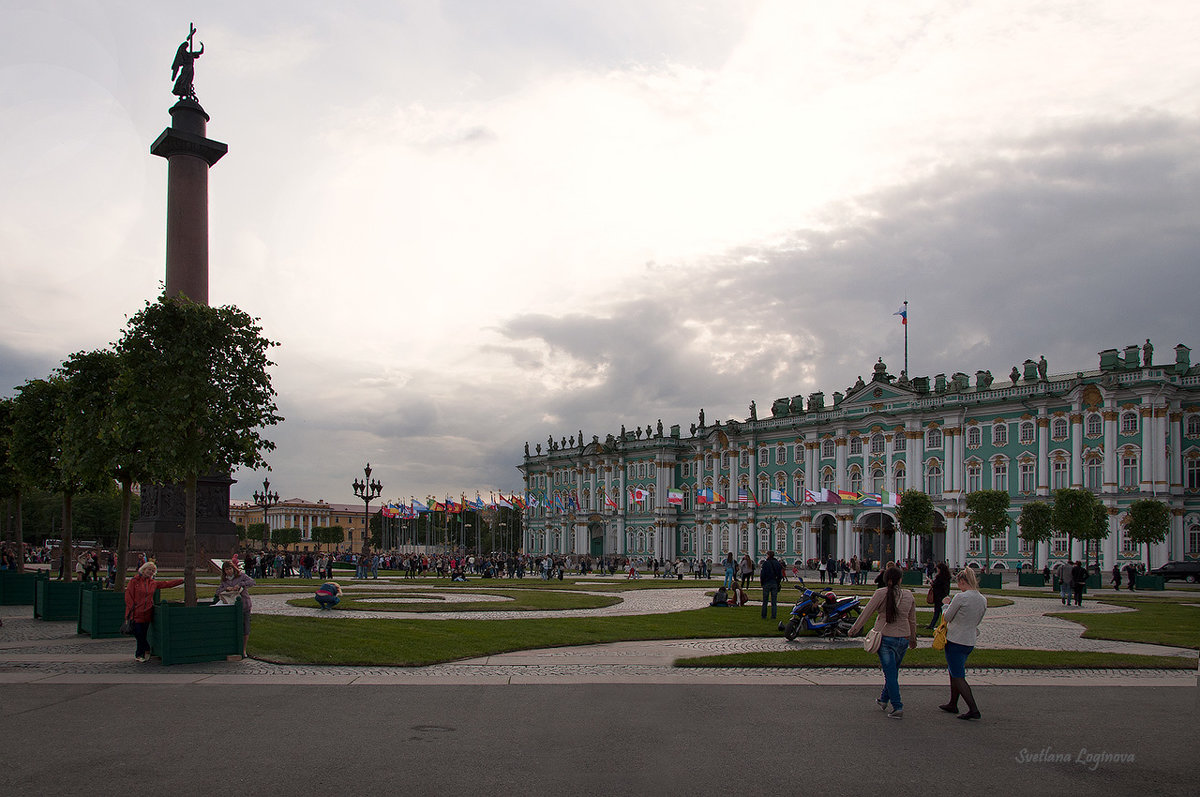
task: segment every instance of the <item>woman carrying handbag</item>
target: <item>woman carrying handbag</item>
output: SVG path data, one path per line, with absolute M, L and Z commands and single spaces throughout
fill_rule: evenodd
M 883 587 L 877 589 L 850 631 L 849 636 L 857 635 L 870 617 L 878 611 L 879 615 L 873 629 L 881 635 L 877 651 L 885 681 L 882 692 L 876 703 L 882 709 L 886 710 L 890 701 L 892 709 L 886 716 L 900 720 L 903 716 L 903 707 L 898 686 L 898 672 L 906 651 L 917 647 L 917 634 L 915 614 L 915 599 L 911 591 L 900 589 L 902 574 L 898 567 L 889 566 L 883 574 Z
M 987 600 L 979 591 L 975 572 L 970 568 L 965 568 L 957 575 L 957 585 L 960 591 L 951 599 L 945 597 L 944 602 L 949 604 L 943 616 L 943 622 L 946 627 L 945 655 L 949 672 L 951 695 L 948 703 L 938 707 L 944 711 L 958 714 L 958 697 L 963 698 L 967 706 L 967 712 L 958 715 L 959 719 L 968 720 L 979 719 L 981 716 L 965 676 L 965 663 L 977 640 L 978 627 L 986 611 Z

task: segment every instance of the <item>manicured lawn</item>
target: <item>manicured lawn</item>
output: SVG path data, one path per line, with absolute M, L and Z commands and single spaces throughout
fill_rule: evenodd
M 1086 604 L 1080 609 L 1055 613 L 1049 616 L 1059 617 L 1083 625 L 1086 629 L 1082 637 L 1088 638 L 1137 642 L 1200 649 L 1200 607 L 1185 605 L 1187 598 L 1166 599 L 1104 598 L 1103 603 L 1127 607 L 1137 611 L 1112 614 L 1088 614 Z
M 577 592 L 556 592 L 532 589 L 469 589 L 469 593 L 503 596 L 512 599 L 507 601 L 442 602 L 443 596 L 453 591 L 409 593 L 381 593 L 364 591 L 356 593 L 351 589 L 343 593 L 342 600 L 333 610 L 432 612 L 526 611 L 600 608 L 620 603 L 621 598 Z M 289 605 L 307 608 L 320 608 L 314 597 L 289 600 Z
M 1009 649 L 981 649 L 973 651 L 968 661 L 968 668 L 1063 669 L 1153 668 L 1194 670 L 1197 665 L 1196 659 L 1171 656 L 1146 656 L 1142 655 Z M 742 667 L 765 668 L 828 667 L 878 667 L 878 658 L 858 648 L 829 650 L 804 650 L 734 654 L 681 659 L 676 662 L 677 667 Z M 902 668 L 916 667 L 945 669 L 945 653 L 929 648 L 907 651 Z
M 255 616 L 249 651 L 255 657 L 278 662 L 362 665 L 424 665 L 520 650 L 632 640 L 772 636 L 778 635 L 776 621 L 762 620 L 755 610 L 722 610 L 707 608 L 667 614 L 618 617 L 543 618 L 494 621 L 472 620 L 433 620 L 351 619 L 324 617 Z

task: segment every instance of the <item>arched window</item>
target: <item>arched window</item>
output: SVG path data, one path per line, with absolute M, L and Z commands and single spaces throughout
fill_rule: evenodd
M 763 522 L 758 524 L 757 530 L 758 534 L 758 549 L 760 555 L 765 555 L 765 553 L 770 547 L 770 537 L 768 524 Z
M 1190 492 L 1195 492 L 1200 491 L 1200 457 L 1193 457 L 1185 461 L 1185 489 Z
M 1103 420 L 1100 414 L 1096 413 L 1091 413 L 1086 417 L 1085 435 L 1091 438 L 1103 436 Z
M 1069 487 L 1068 462 L 1064 459 L 1057 459 L 1052 461 L 1051 466 L 1051 485 L 1052 489 L 1061 489 Z
M 760 474 L 758 480 L 757 499 L 760 506 L 768 504 L 770 495 L 770 486 L 769 477 L 764 474 Z
M 1130 411 L 1126 411 L 1121 414 L 1120 419 L 1120 433 L 1123 435 L 1135 435 L 1138 431 L 1138 416 L 1136 412 Z
M 1099 456 L 1092 455 L 1085 462 L 1085 485 L 1088 490 L 1099 491 L 1103 488 L 1103 459 Z
M 834 472 L 832 468 L 826 467 L 822 472 L 821 480 L 822 488 L 828 490 L 834 489 Z
M 885 473 L 882 468 L 876 467 L 871 471 L 871 492 L 876 493 L 882 492 L 885 488 Z
M 970 426 L 967 428 L 966 443 L 967 447 L 972 449 L 980 447 L 981 443 L 981 430 L 979 426 Z
M 1019 463 L 1019 488 L 1021 493 L 1027 495 L 1032 495 L 1036 490 L 1036 471 L 1034 462 L 1026 460 Z
M 1135 451 L 1129 451 L 1122 454 L 1121 459 L 1121 466 L 1120 486 L 1122 490 L 1133 491 L 1137 489 L 1139 480 L 1139 454 Z
M 758 463 L 759 467 L 766 467 L 769 463 L 769 450 L 765 447 L 760 447 L 758 451 Z
M 1200 524 L 1194 524 L 1189 527 L 1188 534 L 1188 553 L 1192 555 L 1200 555 Z
M 793 475 L 793 487 L 792 496 L 795 501 L 800 502 L 804 501 L 805 483 L 804 472 L 798 469 Z
M 1051 436 L 1056 442 L 1067 439 L 1069 427 L 1067 419 L 1061 417 L 1057 417 L 1052 421 L 1051 430 Z
M 898 493 L 902 493 L 907 489 L 906 482 L 906 465 L 901 461 L 894 466 L 894 481 L 895 487 L 894 491 Z
M 992 446 L 1002 446 L 1007 445 L 1007 433 L 1008 431 L 1007 424 L 1001 422 L 992 424 Z
M 857 436 L 850 438 L 849 447 L 849 454 L 855 456 L 862 455 L 862 439 Z
M 750 465 L 750 455 L 748 449 L 742 449 L 739 456 L 739 466 L 744 470 L 748 470 Z
M 967 463 L 966 470 L 966 491 L 969 493 L 978 491 L 982 489 L 982 469 L 981 464 L 977 461 Z
M 902 431 L 898 431 L 894 433 L 893 440 L 893 452 L 906 452 L 906 434 Z
M 779 442 L 775 449 L 776 465 L 784 465 L 787 461 L 787 449 L 785 444 Z
M 872 435 L 870 443 L 870 453 L 874 455 L 880 455 L 885 453 L 885 439 L 884 435 L 880 433 Z
M 943 473 L 940 464 L 937 460 L 931 460 L 927 463 L 926 470 L 926 485 L 925 492 L 931 496 L 940 496 L 942 492 L 943 482 Z
M 774 548 L 779 556 L 785 553 L 787 549 L 787 540 L 786 525 L 781 521 L 776 524 L 775 535 L 775 543 Z
M 862 472 L 858 466 L 852 466 L 849 471 L 850 491 L 853 492 L 861 492 L 863 483 Z
M 1035 439 L 1035 424 L 1031 421 L 1025 421 L 1020 424 L 1019 429 L 1019 440 L 1022 445 L 1031 445 Z
M 836 452 L 834 439 L 828 438 L 821 443 L 821 454 L 822 458 L 833 458 Z
M 1189 438 L 1200 438 L 1200 414 L 1190 414 L 1186 420 L 1186 428 L 1185 435 Z
M 940 428 L 935 427 L 928 430 L 926 436 L 926 447 L 930 449 L 938 449 L 942 448 L 943 442 L 943 434 Z
M 1008 492 L 1008 461 L 1003 458 L 998 458 L 993 461 L 992 474 L 992 489 Z

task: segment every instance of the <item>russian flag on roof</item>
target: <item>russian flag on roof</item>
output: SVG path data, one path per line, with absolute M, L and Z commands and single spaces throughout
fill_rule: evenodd
M 902 325 L 907 325 L 907 301 L 892 315 L 897 315 L 901 316 L 902 321 Z

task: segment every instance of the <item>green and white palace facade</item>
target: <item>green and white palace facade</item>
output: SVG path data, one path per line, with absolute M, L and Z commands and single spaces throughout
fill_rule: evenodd
M 581 433 L 528 448 L 520 466 L 528 498 L 523 545 L 527 553 L 723 560 L 727 551 L 760 559 L 772 548 L 787 561 L 827 558 L 946 560 L 952 565 L 1016 566 L 1083 558 L 1082 543 L 1058 535 L 1034 548 L 1018 536 L 1016 518 L 1025 502 L 1052 499 L 1055 488 L 1085 488 L 1097 494 L 1109 510 L 1110 535 L 1097 544 L 1102 567 L 1145 559 L 1145 548 L 1126 539 L 1122 523 L 1131 501 L 1149 497 L 1166 502 L 1172 511 L 1169 537 L 1150 551 L 1154 567 L 1168 560 L 1200 558 L 1200 366 L 1191 366 L 1188 346 L 1176 346 L 1173 362 L 1155 365 L 1149 344 L 1102 351 L 1098 369 L 1048 374 L 1046 360 L 1030 360 L 998 380 L 986 371 L 910 379 L 890 375 L 882 362 L 875 363 L 873 377 L 827 399 L 820 393 L 776 400 L 761 416 L 753 403 L 747 419 L 705 423 L 704 412 L 689 430 L 659 425 L 584 440 Z M 886 506 L 804 501 L 805 492 L 897 493 L 918 488 L 932 497 L 936 513 L 934 536 L 911 539 L 897 529 L 896 509 Z M 1008 491 L 1014 521 L 1007 537 L 993 538 L 989 557 L 982 540 L 967 531 L 966 495 L 982 488 Z

